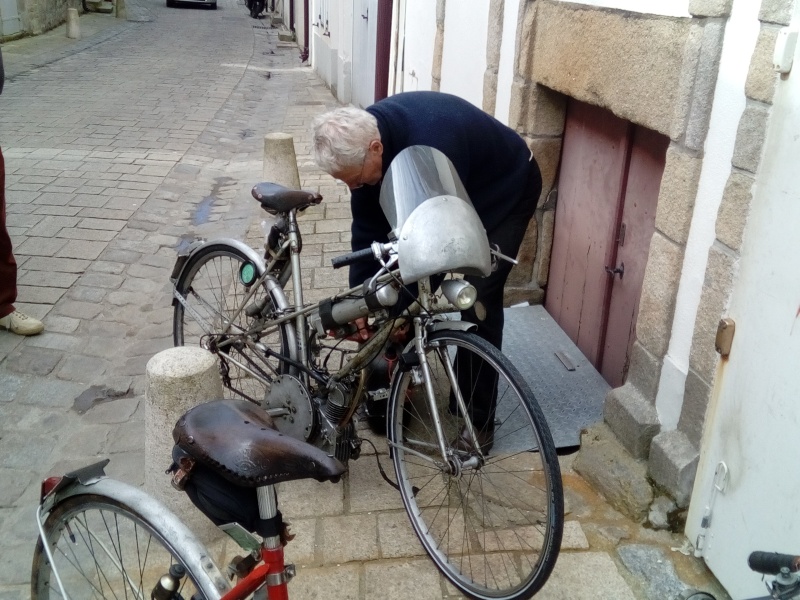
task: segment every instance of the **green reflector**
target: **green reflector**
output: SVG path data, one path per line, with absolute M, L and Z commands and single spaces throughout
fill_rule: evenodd
M 256 271 L 255 267 L 252 263 L 248 262 L 249 263 L 244 263 L 240 269 L 240 279 L 244 285 L 251 285 L 256 279 Z

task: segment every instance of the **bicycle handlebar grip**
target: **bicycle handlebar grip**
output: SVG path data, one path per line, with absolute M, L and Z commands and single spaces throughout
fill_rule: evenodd
M 369 258 L 374 258 L 374 254 L 372 248 L 371 247 L 360 250 L 338 257 L 334 257 L 331 261 L 333 268 L 337 269 L 354 263 L 355 262 Z
M 792 572 L 800 571 L 800 556 L 795 556 L 777 553 L 758 551 L 751 553 L 748 559 L 748 564 L 752 570 L 764 574 L 778 575 L 783 567 L 787 568 Z

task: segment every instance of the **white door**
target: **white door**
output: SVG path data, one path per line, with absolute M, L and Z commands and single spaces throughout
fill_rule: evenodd
M 735 322 L 735 335 L 729 359 L 720 363 L 708 411 L 705 437 L 687 523 L 687 533 L 693 541 L 700 535 L 704 560 L 735 600 L 766 596 L 761 576 L 749 570 L 746 560 L 750 552 L 759 549 L 800 555 L 800 521 L 797 502 L 800 497 L 800 476 L 797 465 L 800 454 L 800 232 L 800 182 L 797 168 L 800 146 L 800 47 L 797 49 L 791 74 L 777 83 L 775 99 L 741 255 L 740 269 L 728 314 Z M 795 10 L 794 26 L 800 21 L 800 5 Z M 702 526 L 703 515 L 708 515 L 708 529 Z M 718 491 L 714 492 L 716 471 Z
M 17 0 L 0 0 L 0 36 L 7 36 L 15 34 L 21 31 L 21 23 L 18 12 Z
M 377 31 L 378 0 L 354 0 L 353 23 L 352 72 L 352 103 L 362 108 L 366 108 L 374 102 Z

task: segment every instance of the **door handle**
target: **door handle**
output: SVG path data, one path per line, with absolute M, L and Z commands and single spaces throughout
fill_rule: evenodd
M 624 276 L 624 262 L 622 262 L 619 267 L 613 268 L 606 266 L 605 269 L 606 272 L 613 277 L 619 274 L 621 281 Z

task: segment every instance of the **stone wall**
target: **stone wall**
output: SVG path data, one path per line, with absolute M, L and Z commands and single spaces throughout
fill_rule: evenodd
M 22 22 L 23 31 L 30 34 L 37 35 L 50 30 L 62 24 L 66 21 L 67 8 L 76 8 L 82 13 L 81 3 L 79 0 L 22 0 L 20 14 Z
M 685 386 L 683 404 L 677 431 L 659 434 L 653 441 L 651 453 L 670 463 L 669 469 L 651 465 L 650 472 L 656 483 L 674 491 L 676 497 L 689 499 L 704 429 L 706 413 L 719 363 L 722 359 L 715 350 L 715 339 L 719 320 L 725 316 L 735 283 L 743 236 L 752 198 L 752 193 L 761 159 L 777 78 L 772 66 L 772 54 L 779 29 L 789 24 L 793 4 L 792 0 L 763 0 L 759 16 L 761 27 L 758 39 L 749 67 L 745 88 L 747 104 L 739 123 L 730 172 L 716 219 L 716 238 L 709 251 L 707 268 L 693 334 L 690 358 L 690 367 Z
M 655 231 L 651 242 L 636 327 L 637 334 L 626 384 L 610 392 L 603 415 L 607 423 L 631 455 L 663 473 L 670 471 L 674 496 L 684 505 L 687 500 L 678 490 L 694 475 L 686 465 L 696 459 L 691 447 L 675 450 L 676 437 L 662 434 L 663 443 L 652 453 L 653 441 L 661 432 L 655 402 L 661 369 L 671 333 L 675 304 L 698 184 L 725 27 L 731 4 L 730 0 L 696 0 L 691 4 L 692 18 L 679 18 L 649 15 L 543 0 L 522 2 L 511 117 L 512 125 L 525 135 L 547 172 L 545 195 L 556 182 L 567 96 L 607 109 L 619 117 L 667 135 L 671 139 L 659 196 Z M 537 212 L 536 234 L 529 238 L 536 247 L 533 265 L 520 274 L 520 284 L 528 277 L 529 287 L 546 287 L 555 202 L 544 200 Z

